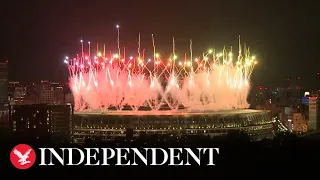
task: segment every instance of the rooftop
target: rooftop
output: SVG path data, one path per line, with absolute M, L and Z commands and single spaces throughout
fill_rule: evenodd
M 101 110 L 86 110 L 74 112 L 75 115 L 105 115 L 134 116 L 146 116 L 150 115 L 161 116 L 180 115 L 180 116 L 197 115 L 231 115 L 244 114 L 261 113 L 265 113 L 269 112 L 265 110 L 243 109 L 229 110 L 225 110 L 213 111 L 215 110 L 207 111 L 189 111 L 185 109 L 181 110 L 175 111 L 168 110 L 158 111 L 142 111 L 122 110 L 124 111 L 108 110 L 103 111 Z

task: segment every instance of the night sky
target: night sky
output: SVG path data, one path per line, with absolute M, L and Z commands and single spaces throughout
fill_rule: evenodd
M 10 68 L 9 72 L 10 80 L 25 82 L 32 82 L 45 79 L 59 81 L 67 81 L 68 77 L 67 67 L 63 62 L 64 57 L 75 55 L 81 51 L 80 39 L 94 43 L 106 43 L 108 49 L 117 50 L 117 35 L 116 24 L 120 24 L 120 45 L 127 47 L 127 54 L 136 55 L 138 34 L 140 31 L 142 38 L 142 48 L 146 48 L 147 54 L 152 52 L 151 34 L 154 34 L 157 48 L 162 56 L 169 56 L 172 51 L 172 36 L 176 38 L 176 51 L 179 57 L 183 57 L 189 50 L 189 39 L 192 38 L 195 53 L 201 54 L 211 48 L 222 49 L 223 45 L 237 47 L 238 35 L 241 35 L 241 40 L 251 47 L 251 53 L 257 56 L 259 63 L 255 69 L 252 78 L 253 83 L 260 83 L 267 86 L 274 86 L 280 83 L 284 78 L 301 76 L 301 79 L 307 82 L 313 82 L 316 72 L 320 71 L 319 48 L 320 37 L 319 32 L 319 10 L 316 5 L 302 0 L 299 5 L 294 1 L 281 2 L 275 1 L 217 1 L 201 0 L 189 2 L 177 0 L 165 1 L 151 0 L 134 0 L 76 1 L 68 0 L 62 1 L 58 0 L 54 1 L 23 1 L 7 0 L 0 3 L 1 26 L 0 31 L 0 61 L 8 60 Z

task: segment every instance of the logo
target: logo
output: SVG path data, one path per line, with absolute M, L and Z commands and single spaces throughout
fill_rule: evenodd
M 35 163 L 36 157 L 35 151 L 29 145 L 23 144 L 19 144 L 13 148 L 10 154 L 10 159 L 12 164 L 18 169 L 27 169 L 29 168 Z

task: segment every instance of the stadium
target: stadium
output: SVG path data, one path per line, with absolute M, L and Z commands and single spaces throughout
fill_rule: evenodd
M 120 111 L 108 110 L 103 112 L 100 110 L 79 111 L 74 113 L 73 126 L 74 128 L 73 137 L 76 142 L 80 142 L 87 138 L 91 138 L 95 137 L 103 139 L 112 139 L 116 137 L 125 137 L 128 129 L 133 129 L 133 136 L 138 136 L 142 133 L 149 134 L 158 134 L 193 135 L 202 134 L 211 136 L 220 136 L 225 135 L 231 131 L 242 131 L 248 134 L 252 139 L 257 140 L 264 138 L 273 137 L 274 133 L 274 128 L 272 119 L 269 115 L 269 111 L 262 110 L 240 109 L 235 110 L 215 111 L 188 112 L 187 110 L 169 111 L 128 111 L 124 110 Z
M 68 67 L 70 79 L 70 86 L 74 99 L 73 140 L 81 141 L 88 137 L 96 137 L 102 139 L 109 139 L 129 135 L 138 136 L 142 134 L 202 134 L 212 136 L 219 136 L 224 135 L 234 130 L 244 131 L 255 139 L 273 136 L 273 123 L 268 111 L 252 110 L 248 109 L 247 97 L 250 87 L 250 77 L 257 62 L 256 58 L 246 46 L 242 47 L 239 36 L 238 50 L 224 48 L 220 50 L 210 49 L 199 55 L 193 54 L 192 39 L 189 45 L 189 53 L 179 54 L 175 47 L 175 38 L 172 39 L 172 52 L 161 54 L 157 51 L 155 40 L 152 34 L 153 53 L 149 59 L 145 57 L 144 51 L 140 52 L 140 33 L 138 43 L 138 53 L 128 57 L 125 52 L 120 51 L 120 35 L 119 26 L 117 26 L 118 37 L 117 45 L 118 49 L 114 55 L 112 50 L 108 54 L 103 44 L 103 51 L 97 42 L 96 53 L 92 52 L 90 40 L 88 44 L 88 49 L 84 50 L 84 41 L 80 40 L 82 51 L 72 58 L 66 57 L 64 61 Z

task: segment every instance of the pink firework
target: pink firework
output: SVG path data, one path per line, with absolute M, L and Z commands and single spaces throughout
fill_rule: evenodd
M 250 52 L 247 48 L 242 50 L 239 42 L 239 52 L 236 58 L 233 58 L 233 52 L 225 49 L 218 54 L 215 50 L 211 50 L 198 57 L 193 57 L 192 52 L 192 43 L 190 40 L 190 55 L 188 59 L 185 54 L 184 59 L 179 58 L 174 51 L 174 40 L 173 43 L 173 51 L 168 56 L 168 60 L 164 60 L 162 56 L 155 51 L 155 45 L 152 59 L 145 59 L 144 55 L 140 56 L 140 50 L 136 57 L 126 56 L 125 53 L 120 54 L 120 49 L 118 44 L 118 52 L 114 54 L 105 52 L 105 45 L 101 53 L 97 44 L 97 52 L 92 55 L 89 42 L 89 47 L 86 53 L 83 48 L 83 41 L 81 41 L 82 49 L 81 55 L 71 58 L 66 57 L 65 62 L 68 66 L 70 74 L 70 87 L 74 96 L 75 110 L 98 109 L 105 111 L 109 109 L 123 110 L 125 108 L 129 108 L 136 111 L 140 109 L 161 110 L 159 109 L 178 110 L 179 106 L 191 110 L 216 110 L 238 108 L 247 108 L 248 104 L 246 100 L 249 89 L 249 80 L 256 61 L 254 56 L 250 56 Z

